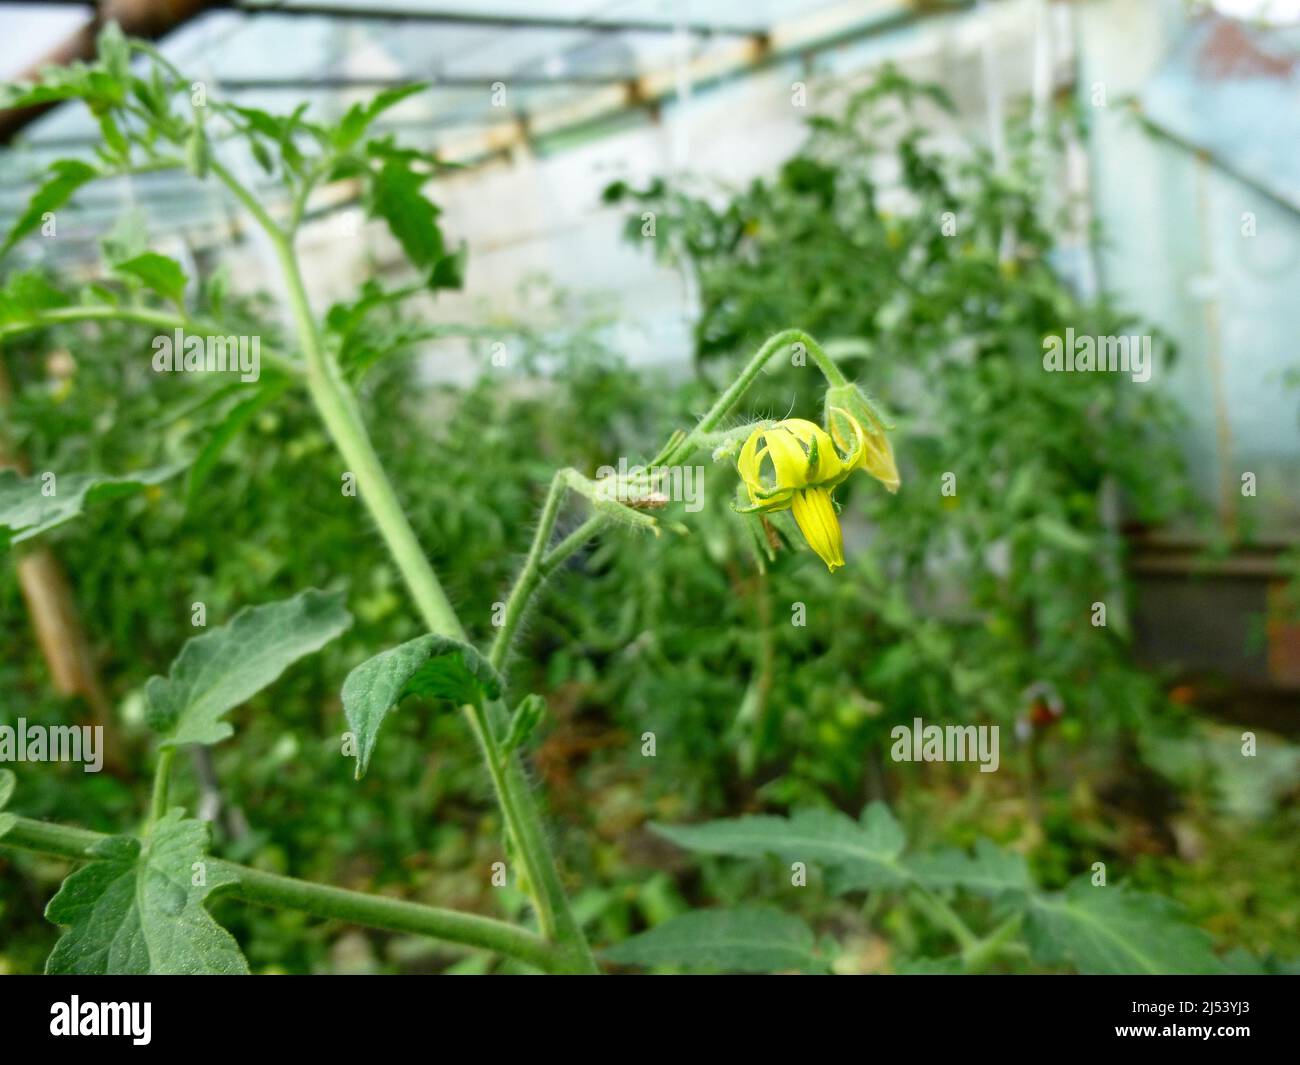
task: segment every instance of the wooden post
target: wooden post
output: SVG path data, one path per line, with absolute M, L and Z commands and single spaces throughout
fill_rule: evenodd
M 65 571 L 52 551 L 43 544 L 16 547 L 18 577 L 22 593 L 55 688 L 61 695 L 82 697 L 90 711 L 92 724 L 102 729 L 104 767 L 120 776 L 126 769 L 119 733 L 95 662 L 88 635 L 80 619 Z M 28 472 L 26 463 L 0 430 L 0 469 L 10 468 L 25 476 Z M 0 412 L 12 406 L 13 392 L 4 357 L 0 353 Z

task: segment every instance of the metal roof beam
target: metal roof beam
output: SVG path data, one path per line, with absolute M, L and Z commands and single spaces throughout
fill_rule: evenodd
M 696 35 L 750 36 L 762 32 L 762 27 L 737 27 L 694 22 L 679 24 L 670 21 L 635 19 L 599 19 L 520 14 L 500 14 L 352 5 L 338 5 L 314 3 L 289 5 L 243 3 L 226 0 L 221 6 L 252 15 L 270 14 L 294 17 L 317 17 L 341 20 L 438 23 L 448 25 L 476 26 L 506 29 L 540 29 L 594 32 L 672 33 L 680 30 Z
M 278 78 L 223 78 L 218 75 L 214 80 L 222 91 L 271 91 L 296 90 L 342 91 L 351 89 L 378 90 L 404 87 L 425 81 L 431 89 L 486 89 L 497 81 L 512 87 L 604 86 L 621 84 L 631 80 L 634 75 L 614 76 L 540 76 L 500 73 L 488 75 L 434 76 L 428 79 L 406 77 L 392 78 L 339 77 L 314 78 L 310 77 Z

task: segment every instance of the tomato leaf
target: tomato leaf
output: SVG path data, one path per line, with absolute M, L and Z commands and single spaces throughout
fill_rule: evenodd
M 1064 892 L 1033 897 L 1029 910 L 1028 939 L 1036 960 L 1048 965 L 1069 964 L 1082 974 L 1203 974 L 1223 972 L 1223 965 L 1212 951 L 1209 934 L 1184 922 L 1177 906 L 1169 900 L 1118 886 L 1093 886 L 1088 876 L 1074 879 Z
M 344 607 L 342 594 L 309 589 L 289 599 L 244 609 L 224 625 L 187 641 L 165 677 L 153 676 L 145 686 L 146 718 L 151 728 L 160 733 L 162 747 L 217 743 L 234 732 L 224 715 L 275 681 L 291 664 L 337 637 L 351 625 L 352 618 Z
M 832 889 L 837 892 L 900 886 L 908 881 L 911 875 L 900 859 L 906 840 L 902 829 L 884 804 L 874 803 L 865 808 L 860 822 L 836 811 L 820 809 L 798 810 L 788 818 L 776 816 L 753 816 L 709 822 L 693 826 L 650 825 L 654 831 L 682 847 L 700 853 L 744 857 L 760 857 L 771 854 L 786 860 L 815 864 L 827 870 Z
M 424 90 L 427 86 L 421 82 L 382 91 L 366 104 L 356 103 L 345 113 L 333 135 L 333 143 L 336 150 L 345 151 L 354 146 L 382 113 L 409 97 Z
M 0 291 L 0 325 L 13 322 L 23 322 L 39 317 L 41 312 L 70 305 L 72 301 L 68 295 L 56 288 L 37 270 L 15 272 Z
M 98 176 L 98 170 L 85 162 L 73 159 L 62 159 L 53 163 L 51 169 L 53 176 L 37 189 L 24 212 L 10 230 L 0 250 L 0 255 L 6 254 L 18 241 L 41 225 L 46 214 L 63 206 L 81 186 Z
M 371 176 L 369 202 L 371 216 L 382 218 L 413 264 L 422 270 L 431 271 L 444 255 L 444 241 L 437 221 L 439 210 L 421 191 L 428 177 L 413 168 L 406 159 L 390 156 Z
M 988 897 L 996 897 L 1007 894 L 1028 894 L 1035 888 L 1024 857 L 1016 852 L 1002 849 L 985 837 L 976 841 L 974 855 L 954 849 L 921 855 L 908 860 L 907 864 L 917 882 L 926 887 L 936 889 L 958 888 Z
M 49 481 L 44 474 L 21 479 L 13 470 L 0 471 L 0 549 L 32 538 L 78 516 L 85 506 L 126 495 L 169 479 L 183 468 L 183 464 L 174 464 L 119 476 L 96 474 L 71 474 L 55 476 Z
M 428 634 L 394 647 L 363 662 L 350 672 L 341 691 L 346 718 L 357 739 L 357 762 L 355 774 L 358 780 L 366 771 L 382 724 L 390 711 L 407 695 L 447 701 L 455 705 L 479 705 L 500 695 L 503 687 L 502 679 L 484 657 L 470 645 L 444 636 Z
M 191 466 L 188 481 L 187 502 L 193 504 L 197 498 L 199 491 L 224 451 L 259 412 L 280 397 L 287 389 L 291 383 L 288 378 L 277 378 L 261 387 L 250 397 L 232 407 L 212 430 L 211 434 Z
M 150 289 L 179 306 L 183 301 L 187 278 L 179 262 L 167 256 L 154 252 L 145 252 L 113 265 L 115 271 L 133 276 L 145 284 Z
M 691 911 L 604 950 L 603 959 L 620 965 L 669 966 L 725 972 L 825 971 L 827 961 L 817 953 L 814 934 L 801 918 L 770 907 L 752 907 Z
M 207 862 L 208 825 L 185 817 L 177 807 L 156 823 L 144 845 L 118 836 L 96 850 L 103 856 L 69 875 L 46 909 L 47 920 L 68 927 L 45 963 L 47 974 L 105 975 L 132 974 L 234 975 L 248 973 L 248 966 L 234 938 L 211 917 L 203 903 L 214 890 L 236 881 L 234 877 L 211 868 Z

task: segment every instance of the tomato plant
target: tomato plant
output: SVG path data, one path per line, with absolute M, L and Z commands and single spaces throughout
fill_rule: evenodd
M 530 918 L 512 922 L 284 875 L 211 854 L 208 824 L 172 800 L 178 751 L 217 747 L 234 736 L 230 714 L 346 634 L 357 598 L 333 580 L 242 609 L 176 648 L 169 667 L 143 685 L 143 717 L 154 738 L 154 783 L 137 831 L 109 834 L 2 812 L 0 845 L 78 862 L 45 911 L 64 930 L 45 966 L 52 973 L 240 973 L 250 968 L 238 943 L 208 909 L 220 897 L 480 948 L 548 973 L 596 972 L 598 963 L 555 855 L 524 761 L 549 707 L 521 681 L 549 665 L 519 654 L 524 620 L 549 581 L 599 538 L 619 531 L 669 542 L 694 530 L 727 542 L 726 563 L 742 559 L 760 579 L 805 542 L 825 565 L 809 585 L 828 598 L 866 593 L 890 631 L 873 682 L 918 676 L 904 658 L 946 659 L 955 646 L 891 590 L 926 570 L 931 502 L 904 510 L 910 471 L 927 478 L 959 451 L 972 451 L 987 423 L 965 413 L 970 366 L 934 365 L 943 400 L 932 409 L 892 389 L 888 372 L 879 385 L 909 418 L 943 417 L 894 461 L 888 417 L 843 371 L 860 353 L 815 339 L 822 329 L 880 340 L 879 324 L 846 319 L 845 304 L 891 303 L 884 295 L 802 291 L 769 315 L 770 257 L 781 249 L 878 250 L 886 275 L 925 255 L 950 267 L 927 299 L 957 316 L 976 282 L 1017 309 L 1026 334 L 1060 315 L 1066 297 L 1044 270 L 1018 288 L 981 239 L 968 253 L 933 244 L 920 222 L 893 224 L 869 211 L 867 227 L 846 227 L 834 206 L 843 180 L 854 203 L 873 202 L 863 176 L 802 157 L 784 170 L 779 191 L 756 185 L 749 202 L 714 216 L 690 198 L 675 205 L 709 232 L 687 246 L 709 272 L 701 354 L 746 354 L 695 409 L 706 411 L 686 429 L 655 425 L 664 443 L 641 465 L 592 477 L 569 465 L 551 474 L 524 558 L 501 600 L 491 639 L 475 641 L 433 559 L 374 444 L 360 385 L 386 356 L 428 333 L 400 316 L 405 300 L 458 283 L 465 250 L 449 249 L 425 185 L 442 169 L 438 159 L 372 133 L 374 120 L 420 86 L 387 91 L 326 127 L 300 109 L 282 116 L 213 99 L 147 44 L 124 39 L 111 25 L 100 38 L 99 59 L 5 91 L 0 106 L 84 100 L 104 133 L 95 159 L 57 162 L 4 242 L 7 253 L 91 181 L 174 168 L 225 188 L 261 229 L 288 298 L 291 328 L 271 329 L 259 309 L 229 297 L 211 277 L 193 283 L 181 265 L 126 229 L 105 240 L 102 276 L 86 286 L 36 271 L 10 272 L 0 293 L 0 340 L 68 328 L 143 329 L 176 341 L 159 366 L 172 373 L 193 338 L 204 360 L 236 338 L 257 336 L 257 368 L 238 344 L 240 373 L 214 383 L 170 376 L 160 386 L 222 413 L 165 463 L 110 474 L 59 469 L 0 474 L 0 545 L 18 555 L 42 534 L 129 497 L 171 491 L 185 470 L 190 496 L 200 495 L 224 449 L 261 416 L 296 410 L 301 439 L 320 433 L 339 458 L 338 499 L 363 505 L 419 621 L 420 635 L 376 649 L 336 683 L 346 721 L 337 745 L 360 777 L 393 746 L 391 715 L 404 700 L 459 708 L 499 807 L 510 877 L 528 899 Z M 812 805 L 815 786 L 837 787 L 836 775 L 820 763 L 797 777 L 789 817 L 757 816 L 656 829 L 674 844 L 704 856 L 711 876 L 747 875 L 716 859 L 777 860 L 796 878 L 821 877 L 833 897 L 867 894 L 905 945 L 902 969 L 973 972 L 1023 964 L 1088 971 L 1220 971 L 1224 964 L 1167 901 L 1123 888 L 1097 893 L 1087 877 L 1052 891 L 1012 849 L 981 840 L 964 849 L 913 844 L 885 803 L 867 804 L 859 820 Z M 986 527 L 990 506 L 971 507 L 963 532 L 979 544 L 1010 535 L 1024 562 L 1007 581 L 974 580 L 979 605 L 997 605 L 993 636 L 1066 647 L 1066 624 L 1032 610 L 1044 583 L 1093 581 L 1085 549 L 1105 536 L 1089 496 L 1062 495 L 1075 454 L 1039 455 L 1013 484 L 988 488 L 1017 498 L 1014 527 Z M 741 906 L 676 915 L 606 951 L 611 964 L 756 970 L 833 968 L 837 951 L 789 907 Z M 314 190 L 341 179 L 356 183 L 372 216 L 386 223 L 420 280 L 398 289 L 372 282 L 319 316 L 310 305 L 296 242 Z M 737 496 L 699 516 L 672 512 L 655 473 L 706 460 L 737 469 Z M 763 371 L 784 364 L 819 380 L 808 417 L 754 418 Z M 902 568 L 892 579 L 843 539 L 837 503 L 868 492 L 888 553 Z M 993 323 L 984 319 L 977 373 L 1004 391 L 1003 418 L 1035 407 L 999 360 Z M 1031 682 L 1027 654 L 1009 676 L 972 674 L 959 683 L 973 708 L 1005 710 L 1004 689 Z M 741 708 L 748 774 L 776 747 L 757 683 Z M 270 208 L 228 162 L 240 150 L 281 187 L 284 210 Z M 956 199 L 935 162 L 912 145 L 913 184 L 931 187 L 928 207 Z M 722 264 L 742 240 L 758 243 L 746 289 Z M 1092 394 L 1052 414 L 1101 451 L 1084 430 Z M 474 492 L 476 418 L 464 416 L 464 492 Z M 1139 475 L 1109 453 L 1089 468 L 1089 493 L 1110 473 Z M 797 275 L 833 288 L 836 263 L 812 256 Z M 912 322 L 919 346 L 941 351 L 939 320 Z M 559 531 L 561 514 L 576 496 L 588 515 L 568 532 Z M 1030 550 L 1026 528 L 1043 535 L 1058 549 L 1042 558 Z M 1060 683 L 1087 689 L 1075 662 L 1062 661 Z M 1016 200 L 1015 190 L 977 184 L 974 197 Z M 758 293 L 737 325 L 734 292 Z M 643 563 L 617 594 L 655 578 Z M 612 570 L 638 553 L 614 540 Z M 1002 449 L 1022 448 L 1038 431 L 1029 426 Z M 14 776 L 0 776 L 0 807 L 11 798 Z M 452 447 L 426 458 L 433 479 Z M 894 308 L 893 323 L 922 313 L 911 304 Z M 759 649 L 769 668 L 779 654 L 770 641 Z M 852 248 L 831 239 L 832 231 L 854 234 Z M 843 750 L 842 732 L 823 744 Z

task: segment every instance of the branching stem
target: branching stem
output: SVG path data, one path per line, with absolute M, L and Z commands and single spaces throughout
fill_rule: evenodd
M 236 881 L 227 891 L 234 897 L 255 904 L 300 911 L 316 916 L 395 932 L 415 934 L 514 957 L 547 973 L 571 972 L 573 965 L 571 954 L 563 945 L 553 944 L 525 929 L 486 917 L 304 881 L 217 859 L 210 859 L 209 870 L 227 873 Z M 0 843 L 0 847 L 15 848 L 76 861 L 87 860 L 89 848 L 111 837 L 97 832 L 19 817 Z

